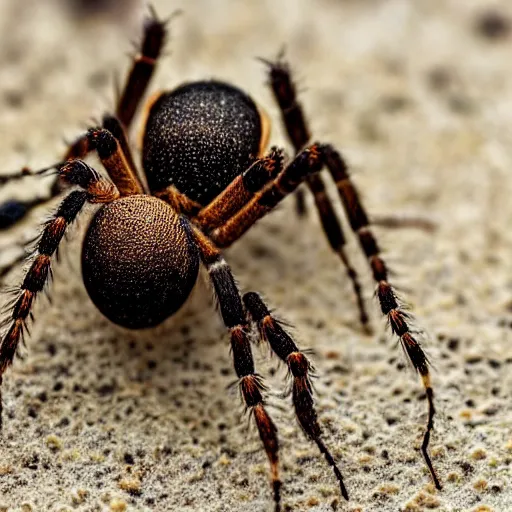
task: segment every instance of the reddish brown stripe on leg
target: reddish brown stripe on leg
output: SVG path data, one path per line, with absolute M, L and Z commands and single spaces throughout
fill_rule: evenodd
M 201 258 L 208 271 L 213 285 L 224 324 L 231 334 L 231 347 L 234 367 L 239 380 L 240 391 L 246 407 L 250 409 L 254 417 L 262 443 L 270 463 L 272 484 L 275 507 L 275 511 L 280 511 L 281 507 L 279 468 L 279 447 L 276 427 L 264 407 L 262 379 L 256 375 L 248 332 L 246 316 L 241 297 L 230 269 L 219 250 L 209 238 L 197 227 L 192 227 Z
M 341 494 L 348 500 L 348 493 L 344 484 L 342 475 L 333 458 L 322 439 L 322 433 L 315 408 L 309 376 L 311 366 L 306 356 L 299 348 L 291 337 L 271 314 L 268 308 L 257 293 L 251 292 L 243 296 L 244 303 L 252 319 L 257 323 L 261 339 L 267 341 L 275 354 L 286 363 L 293 378 L 292 391 L 292 398 L 297 418 L 304 432 L 308 438 L 314 441 L 332 469 L 340 487 Z
M 277 435 L 277 430 L 270 417 L 265 410 L 262 404 L 260 404 L 254 407 L 253 411 L 259 434 L 271 466 L 271 479 L 274 496 L 275 508 L 276 512 L 280 510 L 281 495 L 280 497 L 281 482 L 279 476 L 279 462 L 278 451 L 279 449 Z
M 352 228 L 357 235 L 362 249 L 367 258 L 373 273 L 373 277 L 377 285 L 377 295 L 382 313 L 386 315 L 393 333 L 399 337 L 403 348 L 412 364 L 422 378 L 422 382 L 426 390 L 429 412 L 427 426 L 421 450 L 436 488 L 440 489 L 441 485 L 434 469 L 427 451 L 433 426 L 433 419 L 435 412 L 433 401 L 433 392 L 431 387 L 428 361 L 423 350 L 418 342 L 411 334 L 409 325 L 410 317 L 401 308 L 395 292 L 388 280 L 388 269 L 380 254 L 380 249 L 376 239 L 369 225 L 369 219 L 361 201 L 357 190 L 351 180 L 346 163 L 339 152 L 331 146 L 325 146 L 325 158 L 326 164 L 337 186 L 340 197 Z

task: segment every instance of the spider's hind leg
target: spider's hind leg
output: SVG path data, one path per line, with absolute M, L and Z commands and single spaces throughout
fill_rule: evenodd
M 167 25 L 171 18 L 164 20 L 159 19 L 154 9 L 150 8 L 150 13 L 146 18 L 144 24 L 144 31 L 142 39 L 137 49 L 137 54 L 134 56 L 132 65 L 127 77 L 116 106 L 116 116 L 125 128 L 129 128 L 156 68 L 157 61 L 161 55 L 168 34 Z
M 428 447 L 434 423 L 435 408 L 428 361 L 422 348 L 410 329 L 410 319 L 401 307 L 394 289 L 388 281 L 388 269 L 381 255 L 381 251 L 370 227 L 370 221 L 348 172 L 347 166 L 339 152 L 329 145 L 322 145 L 323 162 L 330 172 L 332 178 L 335 183 L 351 228 L 358 238 L 362 249 L 369 262 L 377 288 L 377 295 L 383 315 L 387 316 L 393 333 L 398 336 L 409 359 L 420 376 L 426 392 L 428 407 L 428 419 L 421 450 L 436 488 L 441 489 L 441 485 L 428 454 Z M 295 88 L 288 65 L 280 59 L 276 62 L 268 62 L 271 88 L 281 109 L 282 117 L 290 139 L 297 150 L 309 140 L 309 131 L 306 125 L 304 113 L 297 97 Z M 311 175 L 307 182 L 314 195 L 324 228 L 333 248 L 333 240 L 344 240 L 339 223 L 335 215 L 325 213 L 334 210 L 328 199 L 318 175 Z M 353 285 L 357 295 L 359 293 L 358 282 L 353 275 Z M 322 210 L 322 204 L 327 205 L 325 211 Z M 339 239 L 332 238 L 335 233 Z M 347 266 L 349 274 L 351 266 Z

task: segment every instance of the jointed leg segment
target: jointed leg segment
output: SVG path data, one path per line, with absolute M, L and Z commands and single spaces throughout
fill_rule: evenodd
M 295 190 L 300 183 L 309 175 L 319 172 L 323 163 L 321 153 L 321 148 L 318 144 L 314 144 L 297 155 L 290 164 L 281 171 L 273 181 L 269 183 L 259 192 L 239 211 L 224 224 L 211 232 L 211 237 L 219 247 L 227 247 L 243 235 L 252 225 L 275 207 L 282 199 Z
M 129 159 L 126 157 L 121 145 L 111 132 L 104 128 L 97 128 L 88 131 L 88 138 L 90 147 L 96 150 L 101 161 L 110 177 L 117 187 L 122 197 L 125 196 L 144 193 L 144 189 L 135 169 L 130 166 Z
M 10 318 L 10 327 L 0 343 L 0 385 L 4 371 L 13 361 L 15 355 L 34 301 L 38 293 L 42 291 L 51 273 L 51 257 L 56 251 L 66 231 L 67 227 L 71 224 L 87 201 L 94 203 L 109 202 L 119 197 L 119 193 L 112 183 L 100 177 L 97 172 L 80 160 L 67 162 L 58 172 L 69 184 L 78 185 L 83 189 L 70 192 L 62 202 L 51 220 L 46 224 L 36 248 L 36 256 L 20 287 L 19 294 L 12 307 Z M 0 394 L 0 427 L 2 414 L 1 392 Z
M 229 267 L 212 241 L 197 227 L 193 227 L 195 237 L 203 263 L 207 268 L 216 293 L 224 323 L 231 333 L 231 345 L 236 373 L 240 380 L 240 390 L 246 406 L 252 409 L 259 433 L 270 462 L 276 511 L 280 510 L 280 483 L 278 471 L 278 447 L 277 430 L 265 409 L 262 394 L 263 387 L 262 382 L 255 372 L 248 333 L 249 325 L 247 314 L 256 323 L 262 338 L 268 342 L 274 352 L 287 364 L 293 379 L 293 402 L 298 420 L 308 438 L 314 441 L 332 469 L 338 481 L 342 495 L 348 500 L 348 494 L 340 471 L 322 439 L 322 434 L 314 404 L 309 374 L 311 369 L 309 361 L 293 340 L 272 315 L 258 294 L 251 292 L 245 294 L 242 301 Z
M 216 295 L 223 320 L 225 325 L 231 333 L 231 347 L 235 370 L 239 379 L 240 391 L 246 407 L 251 409 L 264 447 L 271 466 L 272 485 L 274 494 L 275 512 L 280 511 L 280 494 L 281 482 L 279 478 L 279 466 L 277 429 L 265 409 L 264 405 L 262 380 L 255 372 L 248 331 L 248 325 L 242 301 L 231 271 L 228 265 L 217 248 L 198 228 L 194 228 L 195 239 L 198 246 L 201 258 L 209 273 Z
M 91 151 L 96 150 L 105 168 L 117 187 L 117 191 L 123 196 L 132 194 L 143 193 L 143 187 L 133 163 L 133 159 L 130 150 L 126 154 L 123 148 L 127 143 L 122 127 L 114 117 L 106 115 L 103 122 L 114 130 L 121 138 L 116 137 L 106 128 L 91 129 L 81 139 L 85 143 L 77 145 L 76 151 L 84 157 Z M 28 176 L 37 176 L 47 174 L 54 169 L 59 169 L 49 195 L 30 201 L 8 201 L 0 205 L 0 229 L 7 229 L 20 220 L 28 211 L 32 207 L 48 202 L 65 190 L 73 183 L 65 177 L 66 171 L 70 167 L 65 164 L 76 161 L 67 159 L 64 162 L 33 172 L 28 169 L 0 178 L 0 183 L 18 179 Z M 0 278 L 8 272 L 19 263 L 19 258 L 2 269 L 0 273 Z M 75 175 L 79 172 L 75 164 Z M 67 152 L 69 156 L 73 152 Z
M 357 234 L 361 246 L 368 260 L 373 273 L 373 277 L 377 284 L 377 295 L 381 308 L 382 313 L 387 316 L 391 329 L 400 339 L 404 349 L 415 369 L 420 375 L 426 391 L 429 409 L 427 427 L 422 446 L 422 452 L 436 487 L 440 489 L 441 485 L 434 469 L 427 450 L 433 425 L 433 420 L 435 412 L 428 361 L 424 352 L 418 342 L 410 332 L 407 314 L 401 309 L 394 290 L 388 280 L 388 269 L 380 254 L 380 250 L 376 240 L 370 228 L 368 217 L 359 198 L 358 193 L 350 178 L 346 164 L 339 153 L 330 146 L 325 146 L 325 153 L 326 164 L 335 182 L 353 231 Z
M 311 368 L 309 361 L 290 336 L 272 315 L 258 294 L 250 292 L 244 295 L 243 300 L 247 310 L 257 325 L 262 339 L 268 342 L 271 348 L 288 367 L 293 379 L 292 391 L 293 401 L 297 417 L 307 437 L 315 442 L 328 463 L 332 468 L 339 483 L 341 492 L 345 499 L 349 499 L 347 491 L 343 481 L 342 475 L 331 454 L 323 442 L 321 429 L 317 418 L 309 375 Z
M 60 169 L 66 162 L 77 159 L 84 159 L 93 149 L 97 149 L 101 159 L 103 149 L 104 160 L 107 153 L 107 143 L 111 144 L 109 148 L 114 148 L 115 158 L 105 162 L 107 166 L 107 172 L 111 169 L 126 169 L 126 171 L 121 171 L 121 175 L 128 174 L 129 189 L 143 190 L 123 128 L 115 117 L 110 115 L 105 115 L 103 119 L 103 129 L 90 130 L 75 140 L 67 149 L 62 161 L 48 167 L 34 171 L 24 168 L 17 172 L 0 176 L 0 185 L 31 176 L 37 176 L 42 175 L 53 169 Z M 64 181 L 59 179 L 59 173 L 57 173 L 51 187 L 50 192 L 43 196 L 27 201 L 11 200 L 0 204 L 0 230 L 9 228 L 19 221 L 33 208 L 48 202 L 55 198 L 68 188 L 68 184 Z M 102 139 L 106 139 L 99 149 L 93 134 L 101 134 L 108 131 L 113 135 L 114 140 L 104 135 Z M 119 144 L 120 152 L 116 148 Z M 123 186 L 119 187 L 124 190 Z
M 266 184 L 277 176 L 281 171 L 283 167 L 283 151 L 276 148 L 272 148 L 268 155 L 263 158 L 256 160 L 243 174 L 236 177 L 227 188 L 222 191 L 213 201 L 202 209 L 194 220 L 203 230 L 209 231 L 223 224 L 245 206 L 257 192 L 259 192 Z
M 394 290 L 388 280 L 388 270 L 380 255 L 380 250 L 370 227 L 369 219 L 359 198 L 358 193 L 349 176 L 347 167 L 340 154 L 331 145 L 323 145 L 322 150 L 322 158 L 336 185 L 352 230 L 357 234 L 361 246 L 368 260 L 377 284 L 377 294 L 383 315 L 387 316 L 392 330 L 400 339 L 403 347 L 413 365 L 420 375 L 425 388 L 428 402 L 428 416 L 427 427 L 421 449 L 435 485 L 440 490 L 441 485 L 434 469 L 428 453 L 428 448 L 435 412 L 428 362 L 424 352 L 418 342 L 411 333 L 408 323 L 408 317 L 400 307 Z M 270 79 L 271 86 L 282 112 L 283 121 L 293 144 L 297 150 L 309 141 L 309 133 L 301 107 L 297 99 L 295 88 L 287 65 L 280 61 L 275 63 L 269 63 Z M 327 198 L 323 184 L 317 175 L 310 175 L 308 179 L 309 188 L 313 191 L 324 229 L 334 250 L 340 254 L 352 279 L 360 307 L 362 321 L 367 318 L 362 302 L 358 280 L 342 249 L 345 241 L 331 204 Z
M 296 152 L 302 150 L 310 141 L 311 137 L 304 113 L 297 96 L 296 88 L 293 82 L 288 65 L 279 58 L 277 62 L 263 61 L 269 67 L 269 83 L 280 108 L 283 122 L 285 126 L 290 140 Z M 306 180 L 308 188 L 313 194 L 324 232 L 332 249 L 340 258 L 352 283 L 360 314 L 360 320 L 363 326 L 367 327 L 369 319 L 365 306 L 362 294 L 362 289 L 356 272 L 349 260 L 344 248 L 346 242 L 341 223 L 337 216 L 332 204 L 327 195 L 322 177 L 318 174 L 308 176 Z M 304 209 L 304 199 L 302 194 L 297 196 L 297 204 L 299 212 Z
M 164 46 L 167 33 L 166 25 L 166 21 L 159 20 L 154 9 L 151 8 L 150 16 L 146 20 L 144 27 L 144 33 L 140 48 L 140 53 L 135 57 L 116 108 L 116 115 L 126 129 L 129 127 L 142 98 L 145 93 L 156 66 L 157 61 L 161 53 Z

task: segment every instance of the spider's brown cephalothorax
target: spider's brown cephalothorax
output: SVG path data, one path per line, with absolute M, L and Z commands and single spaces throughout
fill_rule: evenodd
M 398 301 L 366 212 L 342 155 L 330 144 L 310 143 L 310 133 L 288 66 L 283 61 L 267 62 L 269 81 L 295 154 L 287 163 L 282 149 L 274 148 L 265 154 L 269 131 L 269 121 L 253 100 L 238 88 L 219 81 L 194 82 L 157 95 L 149 104 L 143 131 L 142 170 L 134 158 L 127 133 L 142 100 L 166 39 L 166 26 L 153 12 L 147 21 L 139 55 L 135 58 L 114 113 L 104 115 L 101 127 L 93 128 L 70 145 L 61 163 L 38 171 L 39 176 L 56 167 L 60 181 L 55 181 L 50 194 L 52 198 L 73 186 L 78 189 L 69 192 L 44 228 L 31 265 L 9 309 L 8 328 L 0 343 L 0 385 L 6 368 L 12 363 L 31 315 L 35 299 L 49 281 L 52 259 L 65 233 L 86 203 L 100 205 L 86 232 L 82 253 L 82 277 L 92 302 L 111 321 L 131 329 L 153 327 L 175 313 L 187 299 L 198 277 L 199 261 L 206 268 L 231 342 L 231 353 L 244 405 L 251 411 L 270 465 L 275 512 L 281 511 L 281 487 L 277 428 L 266 410 L 263 379 L 256 372 L 249 333 L 258 330 L 259 336 L 287 366 L 292 380 L 292 400 L 298 422 L 331 467 L 343 497 L 349 499 L 343 477 L 325 441 L 315 407 L 308 358 L 255 291 L 242 296 L 222 252 L 304 182 L 312 193 L 322 226 L 333 252 L 339 256 L 353 285 L 362 325 L 369 323 L 358 277 L 345 251 L 346 237 L 320 172 L 325 167 L 335 185 L 349 223 L 372 270 L 381 309 L 422 380 L 428 407 L 428 419 L 421 450 L 436 487 L 441 487 L 428 453 L 435 411 L 428 361 L 410 326 L 410 318 Z M 0 214 L 8 212 L 6 226 L 18 221 L 29 208 L 48 199 L 42 196 L 32 203 L 18 202 L 15 210 L 0 206 Z M 94 150 L 110 179 L 106 179 L 82 160 Z M 25 170 L 0 178 L 0 183 L 27 176 Z M 0 427 L 2 406 L 0 394 Z
M 262 132 L 262 124 L 259 111 L 252 99 L 238 88 L 218 81 L 206 81 L 187 84 L 159 96 L 152 105 L 148 114 L 143 142 L 143 165 L 151 192 L 158 191 L 173 184 L 180 192 L 202 205 L 206 205 L 251 164 L 259 154 Z
M 158 198 L 144 195 L 131 195 L 102 206 L 95 215 L 86 234 L 82 251 L 82 271 L 84 283 L 92 301 L 105 316 L 114 323 L 133 329 L 145 328 L 157 325 L 177 311 L 188 297 L 197 279 L 199 258 L 188 223 L 174 212 L 171 207 Z

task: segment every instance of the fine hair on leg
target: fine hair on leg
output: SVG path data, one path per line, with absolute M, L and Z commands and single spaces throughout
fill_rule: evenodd
M 311 141 L 311 136 L 304 112 L 298 97 L 295 84 L 292 78 L 289 66 L 283 59 L 282 52 L 276 61 L 261 59 L 266 65 L 268 69 L 269 84 L 280 109 L 282 120 L 289 138 L 296 152 L 301 150 Z M 307 176 L 306 181 L 307 186 L 313 195 L 324 233 L 333 252 L 338 255 L 346 269 L 347 275 L 351 281 L 359 311 L 360 322 L 366 330 L 370 332 L 369 319 L 362 292 L 362 288 L 356 271 L 351 263 L 345 250 L 346 240 L 341 223 L 327 194 L 325 185 L 321 174 Z M 302 189 L 298 190 L 297 201 L 297 211 L 301 214 L 305 212 L 305 203 Z
M 282 361 L 286 363 L 293 381 L 292 386 L 292 397 L 297 418 L 304 432 L 308 438 L 314 441 L 330 466 L 331 466 L 339 484 L 341 493 L 345 499 L 349 499 L 348 493 L 343 481 L 343 477 L 332 456 L 322 439 L 322 433 L 315 409 L 312 388 L 310 380 L 311 365 L 305 354 L 299 348 L 291 337 L 277 320 L 273 316 L 259 295 L 253 291 L 242 296 L 245 306 L 252 319 L 257 325 L 260 334 L 260 338 L 268 343 L 273 351 Z
M 395 291 L 389 282 L 387 266 L 382 258 L 380 249 L 371 229 L 369 219 L 360 199 L 358 192 L 351 180 L 346 163 L 339 152 L 327 144 L 324 151 L 326 164 L 336 185 L 352 229 L 358 238 L 362 249 L 369 262 L 377 288 L 376 292 L 383 315 L 387 316 L 392 331 L 400 340 L 403 348 L 413 366 L 420 376 L 426 392 L 428 407 L 428 419 L 421 450 L 436 488 L 441 489 L 441 484 L 431 461 L 428 451 L 429 443 L 434 424 L 435 407 L 428 360 L 424 352 L 416 338 L 412 333 L 409 326 L 410 316 L 401 306 Z
M 209 231 L 223 224 L 248 203 L 253 197 L 258 192 L 270 181 L 274 179 L 281 171 L 283 167 L 284 153 L 281 149 L 274 147 L 270 151 L 265 157 L 258 159 L 247 169 L 242 174 L 238 176 L 215 198 L 206 206 L 202 209 L 194 219 L 194 222 L 200 226 L 203 231 Z
M 279 512 L 281 508 L 281 481 L 279 475 L 279 446 L 276 427 L 266 410 L 263 395 L 264 388 L 262 378 L 256 373 L 248 334 L 249 328 L 245 311 L 240 294 L 229 266 L 218 249 L 209 238 L 200 231 L 198 227 L 193 227 L 194 237 L 199 250 L 201 259 L 209 274 L 224 324 L 231 334 L 231 349 L 233 357 L 234 368 L 239 379 L 240 392 L 245 405 L 251 412 L 270 463 L 275 512 Z
M 77 185 L 82 189 L 72 191 L 65 197 L 51 219 L 46 223 L 36 247 L 34 259 L 24 278 L 12 303 L 9 308 L 10 313 L 6 321 L 8 329 L 1 339 L 0 348 L 0 386 L 5 371 L 12 363 L 26 327 L 27 321 L 31 314 L 32 307 L 37 294 L 43 290 L 51 275 L 51 258 L 57 250 L 62 239 L 68 227 L 76 217 L 86 202 L 97 203 L 103 203 L 113 201 L 119 197 L 119 193 L 114 185 L 100 176 L 96 171 L 80 160 L 74 160 L 63 165 L 59 170 L 60 176 L 70 184 Z M 2 411 L 1 388 L 0 391 L 0 427 L 1 425 Z
M 210 235 L 218 247 L 227 247 L 240 238 L 253 224 L 275 208 L 284 198 L 294 191 L 301 182 L 310 174 L 318 173 L 321 169 L 323 164 L 320 144 L 313 144 L 302 151 L 270 182 L 254 195 L 252 199 L 242 208 L 222 225 L 212 231 Z

